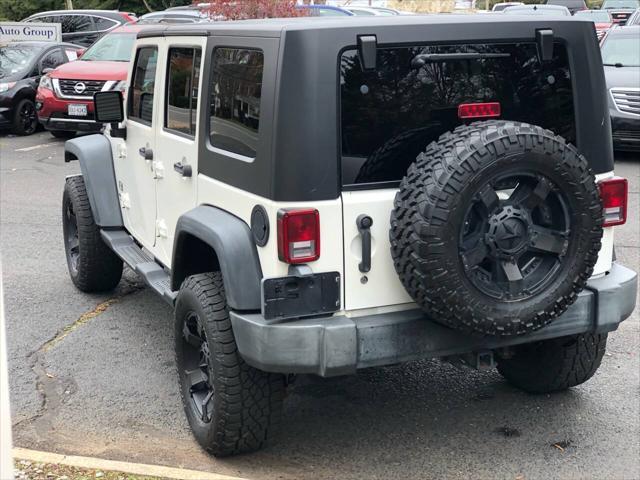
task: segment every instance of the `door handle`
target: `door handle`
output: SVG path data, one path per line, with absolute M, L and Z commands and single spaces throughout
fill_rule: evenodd
M 179 173 L 184 177 L 191 177 L 192 175 L 192 169 L 191 165 L 185 164 L 181 162 L 177 162 L 176 164 L 175 162 L 173 167 L 175 171 Z
M 371 271 L 371 235 L 370 228 L 374 222 L 370 216 L 361 213 L 356 220 L 356 225 L 362 241 L 362 259 L 359 265 L 360 272 L 365 273 Z
M 153 151 L 151 148 L 141 147 L 139 150 L 139 154 L 146 160 L 153 160 Z

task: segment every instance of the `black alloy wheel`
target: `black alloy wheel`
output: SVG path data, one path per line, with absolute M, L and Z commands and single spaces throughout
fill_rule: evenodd
M 77 218 L 72 203 L 68 202 L 65 206 L 64 219 L 65 225 L 64 232 L 65 248 L 69 261 L 69 267 L 72 271 L 72 274 L 77 275 L 80 252 L 80 244 L 79 240 Z
M 211 354 L 204 329 L 198 315 L 192 311 L 186 315 L 182 331 L 182 347 L 181 352 L 183 356 L 182 364 L 185 370 L 185 377 L 189 383 L 190 407 L 194 415 L 198 417 L 204 423 L 208 423 L 212 420 L 214 390 L 213 383 L 210 379 L 212 377 Z
M 534 172 L 518 172 L 517 174 L 497 175 L 490 179 L 476 194 L 464 218 L 459 240 L 460 256 L 464 271 L 470 283 L 487 296 L 503 301 L 516 301 L 538 294 L 550 285 L 562 269 L 566 256 L 571 231 L 569 206 L 566 197 L 549 178 Z

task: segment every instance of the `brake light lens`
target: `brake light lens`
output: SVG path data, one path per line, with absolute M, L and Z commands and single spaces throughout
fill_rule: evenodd
M 628 190 L 628 183 L 626 178 L 618 177 L 614 177 L 601 181 L 599 184 L 600 195 L 602 200 L 604 219 L 603 226 L 606 227 L 621 225 L 626 222 Z
M 278 211 L 277 229 L 278 237 L 278 254 L 281 261 L 291 264 L 297 264 L 311 262 L 317 260 L 320 256 L 320 231 L 319 212 L 315 209 L 291 209 Z
M 501 116 L 501 106 L 499 102 L 488 102 L 486 103 L 480 103 L 460 104 L 458 107 L 458 117 L 461 119 L 490 118 L 495 118 Z

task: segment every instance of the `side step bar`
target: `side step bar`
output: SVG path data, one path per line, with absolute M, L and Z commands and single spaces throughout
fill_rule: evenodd
M 168 303 L 173 306 L 177 293 L 170 290 L 170 277 L 163 267 L 156 262 L 154 258 L 139 247 L 125 230 L 120 229 L 118 230 L 101 230 L 101 235 L 106 244 L 134 271 L 142 277 L 146 283 Z

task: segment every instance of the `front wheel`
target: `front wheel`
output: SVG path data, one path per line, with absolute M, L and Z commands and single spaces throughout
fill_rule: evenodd
M 29 99 L 23 99 L 16 105 L 12 125 L 12 130 L 17 135 L 31 135 L 36 131 L 38 123 L 36 111 L 34 102 Z
M 607 334 L 594 334 L 589 333 L 578 335 L 558 338 L 517 346 L 512 357 L 498 360 L 497 368 L 504 378 L 513 385 L 523 390 L 533 393 L 547 393 L 564 390 L 584 383 L 592 377 L 600 366 L 606 348 Z
M 123 262 L 102 240 L 99 227 L 94 220 L 84 181 L 81 175 L 67 179 L 63 196 L 63 230 L 65 250 L 70 277 L 77 288 L 84 292 L 95 292 L 112 290 L 120 281 L 123 269 Z
M 175 347 L 181 394 L 187 418 L 196 439 L 206 450 L 216 456 L 226 456 L 258 450 L 273 437 L 280 420 L 285 384 L 283 375 L 263 372 L 250 366 L 244 362 L 237 349 L 228 312 L 222 277 L 219 271 L 189 276 L 182 284 L 175 306 Z

